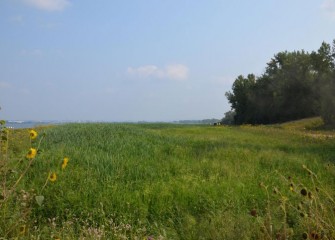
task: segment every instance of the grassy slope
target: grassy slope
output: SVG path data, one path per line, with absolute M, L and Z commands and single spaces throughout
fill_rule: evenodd
M 27 176 L 26 187 L 40 189 L 44 182 L 48 168 L 57 169 L 63 156 L 70 156 L 70 162 L 65 172 L 59 174 L 56 182 L 47 186 L 43 193 L 46 199 L 44 206 L 35 208 L 33 216 L 40 231 L 37 235 L 56 233 L 64 238 L 76 238 L 81 235 L 92 236 L 103 232 L 108 239 L 126 237 L 162 236 L 168 239 L 242 239 L 259 238 L 259 224 L 249 213 L 251 209 L 257 209 L 260 216 L 265 215 L 266 203 L 266 193 L 259 187 L 259 183 L 277 187 L 290 198 L 296 193 L 289 192 L 289 183 L 282 179 L 289 176 L 308 187 L 312 187 L 307 173 L 301 166 L 305 164 L 317 174 L 325 189 L 333 196 L 335 187 L 334 169 L 327 164 L 334 164 L 335 154 L 335 140 L 331 138 L 312 137 L 300 132 L 269 127 L 221 127 L 156 124 L 135 125 L 127 124 L 71 124 L 47 129 L 47 137 L 41 146 L 45 150 L 38 158 L 32 170 Z M 298 220 L 292 220 L 291 227 L 300 235 Z M 52 228 L 48 220 L 53 218 L 58 227 Z

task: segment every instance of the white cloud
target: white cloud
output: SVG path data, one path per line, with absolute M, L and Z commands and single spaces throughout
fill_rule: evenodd
M 188 78 L 189 69 L 185 66 L 181 64 L 178 64 L 174 65 L 170 65 L 166 67 L 166 73 L 168 77 L 169 78 L 179 80 L 184 80 Z
M 127 74 L 135 75 L 135 76 L 147 78 L 148 77 L 162 78 L 163 77 L 163 73 L 157 66 L 153 65 L 148 65 L 144 66 L 141 66 L 137 68 L 128 67 L 127 71 L 129 73 Z
M 330 18 L 335 19 L 335 0 L 323 0 L 325 1 L 321 4 L 321 8 Z
M 39 9 L 49 11 L 59 11 L 64 9 L 70 5 L 70 4 L 69 0 L 22 0 L 26 3 Z
M 127 72 L 130 75 L 142 78 L 157 78 L 162 79 L 164 78 L 174 80 L 185 80 L 188 78 L 189 70 L 187 66 L 180 64 L 171 64 L 173 65 L 168 65 L 164 68 L 160 68 L 154 65 L 149 65 L 141 66 L 136 68 L 128 67 Z

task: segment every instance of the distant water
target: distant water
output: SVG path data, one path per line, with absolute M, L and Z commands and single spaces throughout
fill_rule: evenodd
M 23 128 L 32 128 L 37 126 L 46 125 L 54 124 L 58 124 L 61 122 L 53 121 L 6 121 L 6 125 L 7 127 L 16 129 Z

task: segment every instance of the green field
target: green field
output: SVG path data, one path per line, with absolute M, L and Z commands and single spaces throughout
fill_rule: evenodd
M 334 133 L 301 129 L 294 125 L 219 127 L 195 125 L 151 124 L 93 124 L 69 124 L 47 128 L 38 128 L 40 138 L 43 131 L 47 134 L 41 143 L 41 151 L 18 186 L 9 206 L 2 210 L 0 233 L 8 238 L 17 236 L 22 239 L 124 239 L 299 239 L 317 237 L 328 239 L 335 239 L 335 142 Z M 18 170 L 10 172 L 7 181 L 14 181 L 26 167 L 27 161 L 24 157 L 29 146 L 29 136 L 25 138 L 26 130 L 10 131 L 10 165 Z M 50 170 L 57 172 L 57 180 L 50 183 L 41 191 Z M 70 158 L 67 168 L 63 171 L 59 170 L 64 155 Z M 43 195 L 45 199 L 40 207 L 35 200 L 35 195 Z M 307 190 L 307 195 L 300 194 L 302 189 Z M 25 226 L 25 231 L 20 230 L 20 226 Z

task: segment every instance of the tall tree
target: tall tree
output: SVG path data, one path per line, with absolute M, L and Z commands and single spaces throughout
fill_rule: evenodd
M 251 74 L 249 74 L 246 79 L 244 76 L 240 75 L 234 82 L 232 88 L 232 92 L 227 92 L 226 95 L 233 109 L 235 109 L 236 114 L 235 117 L 235 123 L 240 124 L 247 122 L 247 118 L 248 118 L 247 114 L 250 107 L 249 105 L 248 107 L 248 96 L 250 95 L 251 91 L 251 90 L 255 84 L 256 80 L 255 75 Z
M 325 123 L 325 124 L 335 126 L 335 41 L 334 39 L 332 47 L 328 43 L 323 42 L 321 46 L 317 52 L 313 52 L 312 55 L 315 73 L 317 76 L 319 86 L 318 86 L 320 94 L 321 110 L 321 115 Z
M 323 42 L 317 52 L 308 53 L 303 50 L 291 52 L 286 51 L 277 53 L 269 62 L 263 75 L 257 78 L 253 74 L 249 74 L 247 78 L 240 76 L 235 80 L 231 92 L 225 93 L 235 113 L 235 123 L 239 124 L 244 123 L 268 123 L 288 121 L 306 117 L 316 116 L 321 114 L 327 124 L 335 124 L 335 39 L 332 48 L 328 43 Z

